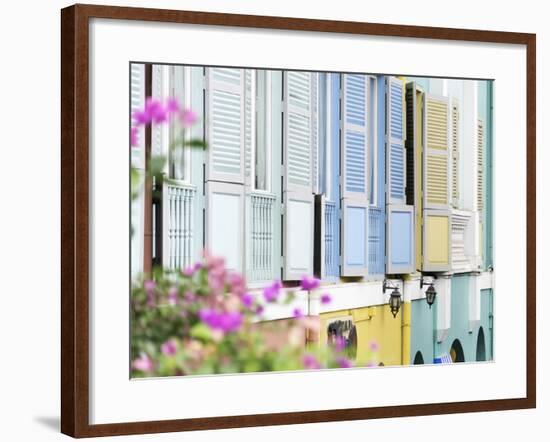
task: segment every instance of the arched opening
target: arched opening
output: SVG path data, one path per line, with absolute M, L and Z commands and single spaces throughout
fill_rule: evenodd
M 458 339 L 455 339 L 452 344 L 450 351 L 450 355 L 453 363 L 456 363 L 465 362 L 463 347 Z
M 480 327 L 478 334 L 477 340 L 476 353 L 476 361 L 486 361 L 486 349 L 484 331 L 482 327 Z
M 419 351 L 417 351 L 414 358 L 413 364 L 416 365 L 420 365 L 424 364 L 424 360 L 421 352 Z

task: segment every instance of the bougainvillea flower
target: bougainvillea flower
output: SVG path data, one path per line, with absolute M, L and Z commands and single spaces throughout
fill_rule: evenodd
M 227 278 L 227 279 L 230 286 L 231 292 L 235 294 L 240 295 L 246 291 L 246 282 L 244 278 L 238 273 L 234 272 L 230 272 Z
M 303 317 L 303 313 L 301 309 L 300 308 L 296 308 L 293 310 L 293 314 L 294 318 L 299 318 Z
M 322 295 L 321 294 L 320 300 L 321 304 L 325 304 L 323 305 L 329 304 L 332 300 L 330 294 L 326 293 Z
M 151 359 L 146 354 L 142 354 L 139 358 L 135 359 L 132 363 L 132 367 L 133 369 L 145 372 L 151 372 L 153 369 L 153 364 Z
M 369 349 L 374 352 L 378 351 L 379 350 L 379 346 L 377 342 L 375 341 L 371 341 L 369 345 Z
M 258 305 L 255 310 L 256 315 L 261 315 L 264 311 L 265 310 L 264 306 L 260 305 Z
M 249 293 L 244 293 L 241 297 L 241 301 L 243 305 L 244 306 L 248 309 L 251 309 L 253 305 L 254 301 L 254 297 Z
M 317 289 L 320 285 L 320 280 L 314 277 L 308 278 L 310 277 L 304 276 L 303 276 L 301 280 L 301 288 L 304 290 L 308 290 L 306 291 Z
M 171 97 L 169 98 L 168 98 L 166 102 L 165 111 L 169 114 L 179 112 L 180 108 L 178 101 L 175 98 Z
M 151 119 L 151 117 L 149 113 L 144 110 L 140 111 L 135 111 L 132 115 L 134 121 L 138 126 L 140 125 L 144 125 L 150 123 Z
M 302 363 L 305 369 L 320 369 L 321 365 L 315 356 L 311 354 L 305 354 L 302 359 Z
M 340 352 L 344 350 L 346 346 L 346 339 L 342 336 L 336 336 L 334 343 L 335 349 Z
M 192 126 L 197 122 L 198 118 L 197 114 L 191 110 L 189 109 L 184 109 L 179 112 L 178 116 L 180 123 L 184 128 L 188 128 Z
M 282 289 L 282 284 L 280 280 L 276 280 L 269 286 L 264 288 L 263 291 L 263 295 L 266 301 L 268 302 L 272 302 L 276 301 L 280 293 L 281 287 Z
M 177 304 L 178 296 L 178 288 L 176 287 L 171 287 L 168 291 L 168 303 L 173 306 Z
M 176 339 L 170 339 L 162 344 L 161 346 L 161 350 L 164 355 L 169 356 L 174 356 L 177 352 L 177 344 L 175 340 Z
M 336 362 L 340 368 L 350 368 L 354 366 L 352 361 L 344 357 L 337 357 L 336 360 Z
M 212 329 L 221 331 L 226 333 L 234 331 L 240 328 L 243 320 L 242 314 L 238 311 L 232 312 L 220 312 L 210 309 L 204 309 L 199 311 L 199 318 Z

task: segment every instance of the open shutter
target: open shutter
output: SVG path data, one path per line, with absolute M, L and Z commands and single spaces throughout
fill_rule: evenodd
M 401 80 L 393 77 L 387 77 L 387 154 L 386 158 L 387 168 L 387 204 L 405 204 L 405 183 L 406 179 L 405 164 L 405 148 L 404 144 L 405 136 L 405 130 L 404 123 L 405 119 L 404 104 L 404 85 Z
M 341 146 L 342 201 L 341 206 L 342 210 L 341 235 L 342 245 L 341 272 L 342 276 L 362 276 L 367 274 L 368 252 L 368 232 L 367 151 L 367 79 L 366 75 L 346 74 L 342 78 L 342 115 Z
M 459 170 L 460 154 L 459 149 L 459 124 L 460 114 L 458 101 L 454 100 L 452 104 L 451 115 L 451 158 L 452 180 L 452 187 L 451 191 L 452 197 L 452 203 L 453 207 L 457 208 L 459 207 L 460 193 L 460 183 L 459 181 L 460 177 Z
M 131 267 L 132 277 L 135 277 L 139 272 L 143 270 L 143 241 L 144 233 L 143 192 L 139 192 L 138 197 L 131 200 L 131 226 L 132 230 L 131 241 Z M 130 67 L 131 84 L 130 93 L 131 115 L 136 111 L 143 109 L 145 102 L 145 64 L 132 63 Z M 144 126 L 140 126 L 137 130 L 137 145 L 130 148 L 132 166 L 140 171 L 140 176 L 143 176 L 145 149 L 145 130 Z M 131 188 L 132 192 L 136 190 Z
M 448 271 L 451 266 L 451 219 L 449 195 L 449 125 L 449 103 L 448 98 L 425 94 L 425 123 L 426 143 L 424 153 L 424 220 L 423 243 L 423 261 L 422 270 L 427 271 Z
M 283 154 L 284 164 L 284 198 L 284 246 L 283 255 L 284 259 L 283 276 L 285 280 L 298 280 L 305 274 L 313 274 L 314 199 L 312 192 L 312 111 L 311 107 L 312 95 L 312 74 L 305 72 L 288 72 L 284 73 L 284 150 Z
M 414 271 L 414 207 L 406 205 L 405 187 L 406 179 L 406 159 L 405 146 L 406 128 L 404 123 L 406 119 L 405 108 L 405 90 L 403 81 L 394 77 L 387 77 L 387 117 L 386 140 L 386 174 L 387 178 L 386 199 L 387 222 L 386 237 L 387 250 L 386 273 L 391 274 L 409 273 Z
M 477 135 L 476 158 L 477 167 L 476 180 L 476 202 L 477 200 L 476 208 L 479 212 L 483 212 L 484 204 L 483 192 L 484 188 L 483 184 L 484 168 L 484 159 L 483 155 L 484 141 L 484 125 L 482 120 L 477 120 Z
M 449 105 L 448 98 L 434 96 L 427 93 L 425 106 L 426 144 L 424 171 L 424 193 L 425 199 L 424 204 L 424 208 L 445 209 L 449 208 L 449 183 L 448 170 L 449 148 Z
M 422 186 L 423 153 L 424 143 L 424 123 L 423 119 L 425 94 L 415 81 L 407 84 L 406 95 L 407 122 L 406 127 L 406 148 L 407 172 L 406 189 L 407 205 L 414 205 L 415 221 L 415 253 L 416 269 L 421 271 L 422 259 L 422 242 L 423 238 L 422 225 L 423 209 Z
M 207 73 L 207 133 L 208 155 L 206 193 L 206 249 L 214 255 L 225 257 L 227 268 L 238 271 L 244 272 L 244 201 L 245 151 L 245 70 L 230 68 L 208 68 Z

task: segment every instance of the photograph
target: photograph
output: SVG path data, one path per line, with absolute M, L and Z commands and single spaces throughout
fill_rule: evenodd
M 493 117 L 494 87 L 492 79 L 409 76 L 405 73 L 339 72 L 292 70 L 246 66 L 214 66 L 129 62 L 128 77 L 130 119 L 127 168 L 130 212 L 129 377 L 140 378 L 335 369 L 378 369 L 385 367 L 463 363 L 490 363 L 494 362 L 493 165 Z

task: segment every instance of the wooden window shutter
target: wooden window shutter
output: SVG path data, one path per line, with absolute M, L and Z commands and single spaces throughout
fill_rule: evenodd
M 368 251 L 368 223 L 367 160 L 368 156 L 367 143 L 367 81 L 366 75 L 346 74 L 342 76 L 342 109 L 341 152 L 342 198 L 341 247 L 342 251 L 341 264 L 341 276 L 362 276 L 367 275 Z
M 283 237 L 283 279 L 288 280 L 296 280 L 301 278 L 304 274 L 311 275 L 313 270 L 314 199 L 312 192 L 312 120 L 313 116 L 312 107 L 312 73 L 288 71 L 284 73 L 284 123 L 283 160 L 284 164 L 283 181 L 284 220 Z
M 405 86 L 403 80 L 393 77 L 387 77 L 386 97 L 387 101 L 386 156 L 386 172 L 387 176 L 386 201 L 387 224 L 386 231 L 386 273 L 391 274 L 409 273 L 414 271 L 415 263 L 414 230 L 415 221 L 414 212 L 414 207 L 406 204 L 405 188 L 406 178 L 406 154 L 405 149 L 406 127 Z
M 477 167 L 476 180 L 476 200 L 477 202 L 476 207 L 479 212 L 482 212 L 484 207 L 484 197 L 483 193 L 484 189 L 484 157 L 483 153 L 484 145 L 485 130 L 484 125 L 482 120 L 477 120 L 477 135 L 476 158 Z
M 452 203 L 453 207 L 457 208 L 459 207 L 460 193 L 460 179 L 459 166 L 460 162 L 459 139 L 460 116 L 459 105 L 457 101 L 453 101 L 451 115 L 451 122 L 452 126 L 451 133 L 451 137 L 452 181 Z
M 403 81 L 394 77 L 387 77 L 387 151 L 386 156 L 387 172 L 387 198 L 386 200 L 388 204 L 405 204 L 405 184 L 406 180 L 405 163 L 405 140 L 406 134 L 405 130 L 404 87 Z
M 206 70 L 207 78 L 207 95 L 206 124 L 207 130 L 206 201 L 206 248 L 210 253 L 224 258 L 229 269 L 244 272 L 244 193 L 245 171 L 245 70 L 230 68 L 210 68 Z
M 449 178 L 448 174 L 449 142 L 449 103 L 448 98 L 434 96 L 426 93 L 425 113 L 426 137 L 424 173 L 424 208 L 445 209 L 449 207 Z

